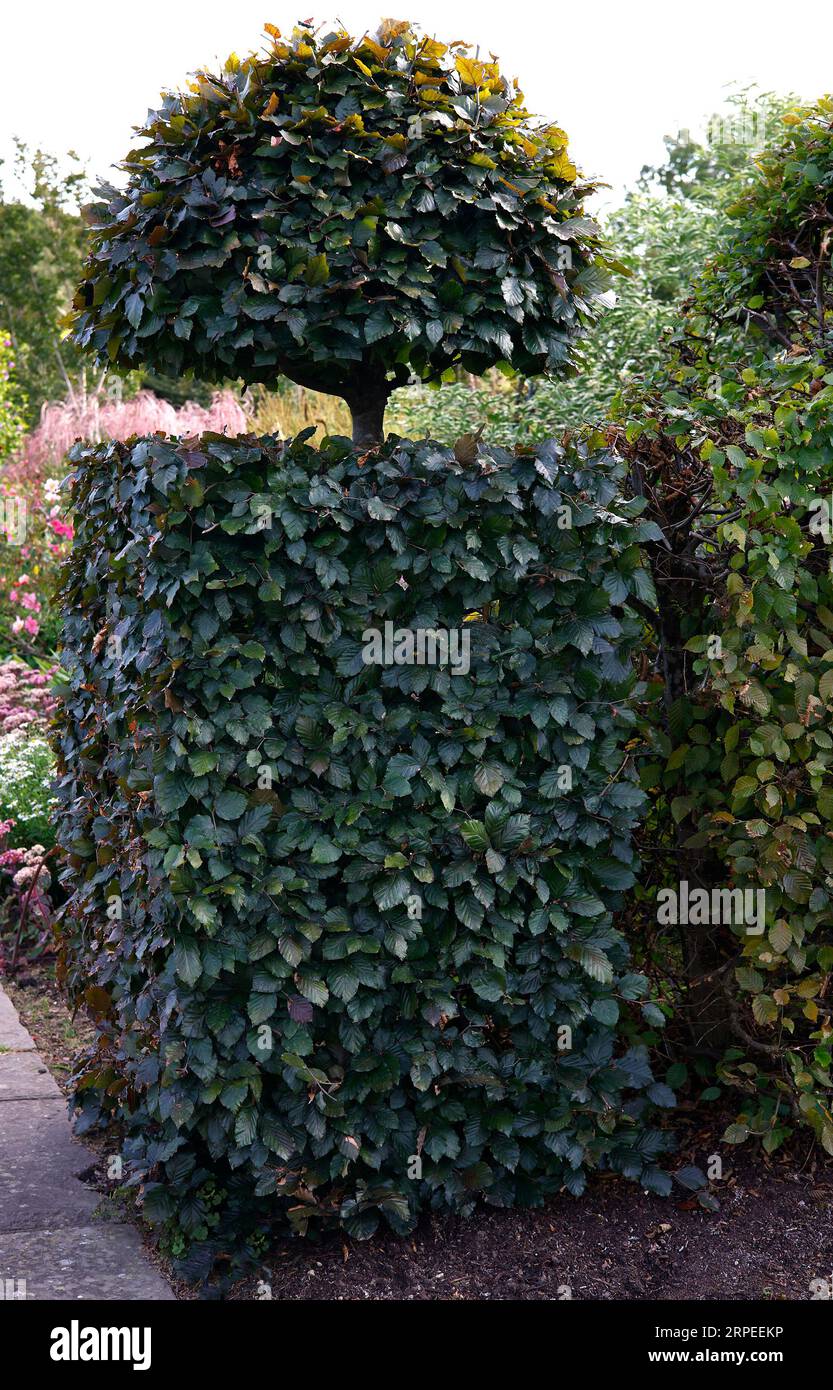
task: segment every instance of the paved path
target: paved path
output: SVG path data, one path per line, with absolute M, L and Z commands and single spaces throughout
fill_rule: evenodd
M 101 1195 L 84 1184 L 77 1175 L 91 1168 L 92 1152 L 71 1137 L 64 1096 L 37 1053 L 32 1039 L 0 986 L 0 1299 L 12 1297 L 71 1300 L 172 1300 L 174 1296 L 165 1280 L 147 1259 L 136 1227 L 110 1214 L 106 1201 L 98 1214 Z

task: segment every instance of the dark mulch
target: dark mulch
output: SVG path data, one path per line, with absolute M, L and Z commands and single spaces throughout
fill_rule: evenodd
M 580 1202 L 563 1196 L 534 1211 L 484 1210 L 469 1221 L 432 1218 L 406 1241 L 383 1235 L 364 1243 L 335 1239 L 316 1246 L 287 1243 L 271 1257 L 268 1279 L 273 1300 L 553 1300 L 557 1299 L 722 1300 L 810 1299 L 810 1280 L 833 1276 L 833 1174 L 811 1176 L 763 1161 L 760 1152 L 730 1156 L 723 1183 L 714 1185 L 722 1204 L 718 1213 L 649 1195 L 617 1179 L 596 1179 Z M 265 1290 L 254 1279 L 237 1288 L 233 1298 L 263 1298 Z

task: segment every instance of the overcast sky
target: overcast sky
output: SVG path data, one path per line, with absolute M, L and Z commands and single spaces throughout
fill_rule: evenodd
M 311 12 L 268 0 L 140 0 L 28 0 L 5 0 L 0 13 L 0 52 L 4 57 L 0 97 L 0 156 L 9 159 L 13 134 L 58 153 L 72 147 L 100 176 L 132 146 L 132 130 L 166 86 L 179 86 L 194 68 L 260 47 L 264 20 L 288 31 L 297 19 L 342 20 L 348 29 L 374 31 L 381 17 L 409 18 L 442 40 L 466 39 L 499 56 L 503 72 L 519 78 L 531 110 L 567 128 L 571 153 L 585 173 L 599 175 L 612 185 L 611 201 L 636 178 L 642 165 L 662 157 L 662 135 L 687 127 L 696 131 L 722 102 L 728 85 L 750 83 L 811 98 L 833 89 L 833 3 L 829 0 L 804 0 L 799 7 L 768 0 L 608 0 L 563 5 L 535 0 L 411 0 L 397 8 L 395 0 L 370 4 L 349 2 Z M 8 198 L 14 192 L 8 162 L 0 171 Z

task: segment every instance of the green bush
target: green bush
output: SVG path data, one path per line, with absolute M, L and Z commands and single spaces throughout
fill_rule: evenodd
M 596 223 L 584 214 L 583 201 L 595 185 L 581 180 L 567 153 L 565 131 L 532 123 L 517 87 L 459 43 L 444 45 L 398 22 L 385 20 L 376 38 L 299 28 L 286 40 L 271 25 L 267 54 L 230 59 L 220 74 L 200 72 L 188 92 L 170 95 L 139 131 L 143 144 L 125 159 L 126 189 L 105 188 L 91 213 L 91 250 L 74 309 L 75 341 L 127 369 L 142 365 L 175 376 L 190 368 L 208 380 L 232 376 L 273 385 L 280 373 L 305 386 L 345 397 L 356 417 L 366 414 L 361 440 L 380 438 L 383 405 L 393 387 L 415 379 L 436 380 L 457 366 L 478 373 L 500 361 L 526 373 L 565 370 L 573 363 L 577 334 L 594 319 L 609 278 Z
M 711 1002 L 705 1041 L 730 1043 L 719 1069 L 720 1079 L 742 1093 L 739 1114 L 725 1136 L 732 1144 L 756 1136 L 770 1153 L 802 1125 L 833 1155 L 833 1023 L 829 995 L 833 956 L 833 845 L 833 666 L 833 282 L 828 231 L 833 184 L 833 101 L 827 99 L 787 114 L 732 205 L 720 248 L 698 287 L 662 373 L 630 408 L 623 443 L 635 482 L 673 546 L 648 546 L 658 594 L 666 706 L 657 744 L 664 758 L 649 768 L 645 780 L 664 808 L 681 876 L 765 893 L 765 930 L 751 935 L 739 924 L 688 928 L 702 940 L 690 957 L 688 1003 L 696 1014 L 706 994 Z
M 112 1110 L 124 1121 L 147 1217 L 164 1223 L 169 1250 L 192 1246 L 188 1272 L 206 1272 L 214 1255 L 287 1223 L 300 1232 L 339 1220 L 352 1235 L 369 1235 L 381 1216 L 402 1232 L 425 1206 L 468 1212 L 476 1201 L 536 1203 L 561 1188 L 580 1194 L 588 1170 L 604 1166 L 665 1192 L 671 1181 L 655 1164 L 666 1137 L 646 1127 L 648 1109 L 674 1103 L 668 1086 L 654 1083 L 639 1030 L 658 1021 L 611 916 L 636 878 L 631 833 L 643 799 L 629 767 L 631 654 L 641 635 L 628 598 L 651 591 L 638 543 L 657 532 L 617 499 L 621 478 L 608 454 L 566 456 L 552 443 L 515 455 L 460 440 L 455 449 L 393 440 L 366 456 L 338 438 L 313 451 L 304 433 L 292 442 L 216 437 L 75 447 L 72 491 L 79 526 L 63 586 L 67 683 L 57 744 L 68 908 L 62 924 L 64 967 L 72 993 L 98 1015 L 99 1041 L 78 1074 L 82 1128 Z M 366 663 L 362 649 L 386 625 L 470 634 L 470 668 Z
M 22 729 L 0 736 L 0 821 L 13 820 L 15 824 L 7 837 L 10 846 L 53 845 L 55 834 L 51 819 L 55 804 L 52 788 L 54 769 L 52 752 L 46 738 L 41 735 L 34 736 Z

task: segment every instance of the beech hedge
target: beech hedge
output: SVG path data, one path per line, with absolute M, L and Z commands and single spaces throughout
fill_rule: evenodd
M 116 1116 L 124 1125 L 128 1180 L 185 1272 L 198 1276 L 231 1249 L 254 1256 L 274 1228 L 307 1232 L 339 1221 L 354 1236 L 368 1236 L 382 1218 L 401 1233 L 425 1207 L 469 1212 L 477 1201 L 533 1204 L 562 1188 L 581 1194 L 588 1170 L 607 1167 L 664 1193 L 671 1181 L 656 1163 L 667 1142 L 650 1115 L 675 1097 L 653 1078 L 640 1032 L 658 1018 L 611 917 L 636 879 L 632 831 L 644 799 L 630 764 L 632 661 L 642 628 L 628 601 L 652 601 L 639 543 L 659 533 L 619 496 L 622 467 L 611 454 L 548 442 L 514 454 L 465 438 L 453 448 L 392 439 L 364 456 L 342 438 L 312 448 L 308 430 L 293 440 L 149 438 L 74 448 L 70 487 L 78 530 L 63 581 L 66 686 L 55 736 L 67 905 L 61 927 L 61 977 L 96 1020 L 98 1038 L 76 1071 L 79 1128 Z M 446 629 L 470 640 L 469 667 L 366 663 L 368 634 Z
M 376 37 L 298 27 L 286 39 L 268 25 L 265 52 L 229 59 L 220 72 L 201 71 L 185 92 L 170 93 L 137 131 L 139 144 L 121 163 L 125 187 L 102 186 L 87 215 L 91 230 L 89 256 L 70 318 L 77 340 L 108 366 L 153 368 L 175 377 L 190 368 L 206 379 L 274 382 L 281 373 L 307 386 L 352 397 L 372 384 L 385 394 L 413 377 L 432 381 L 457 366 L 479 373 L 501 360 L 522 371 L 564 372 L 575 360 L 579 331 L 594 322 L 615 265 L 605 254 L 598 225 L 583 209 L 596 184 L 581 177 L 567 152 L 568 136 L 561 128 L 532 121 L 518 87 L 461 42 L 444 45 L 401 22 L 383 21 Z

